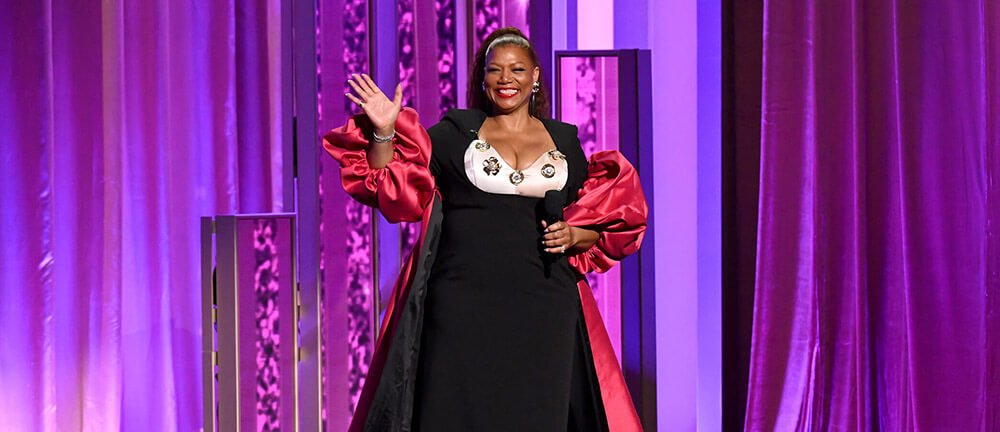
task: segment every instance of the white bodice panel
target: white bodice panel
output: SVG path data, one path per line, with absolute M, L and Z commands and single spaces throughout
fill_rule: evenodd
M 524 170 L 516 170 L 507 164 L 495 149 L 482 139 L 474 139 L 465 151 L 464 162 L 467 178 L 479 189 L 489 193 L 515 195 L 543 198 L 547 190 L 562 190 L 568 180 L 568 166 L 565 155 L 554 149 L 543 154 Z

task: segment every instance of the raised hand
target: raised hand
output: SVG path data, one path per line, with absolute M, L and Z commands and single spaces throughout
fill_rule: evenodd
M 393 101 L 387 97 L 367 74 L 353 74 L 353 79 L 349 79 L 348 83 L 357 95 L 347 93 L 346 95 L 349 99 L 360 106 L 373 124 L 376 134 L 383 136 L 389 136 L 394 130 L 394 125 L 402 106 L 402 91 L 401 86 L 397 84 Z

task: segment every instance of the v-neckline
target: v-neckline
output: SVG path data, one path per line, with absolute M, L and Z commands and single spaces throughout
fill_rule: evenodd
M 545 119 L 538 118 L 552 141 L 555 148 L 544 151 L 527 166 L 522 169 L 517 168 L 515 165 L 511 164 L 501 155 L 499 151 L 492 146 L 489 142 L 480 135 L 480 131 L 488 116 L 484 116 L 482 121 L 474 132 L 475 134 L 475 139 L 483 142 L 490 146 L 490 147 L 501 161 L 515 171 L 523 171 L 529 169 L 545 156 L 554 150 L 564 154 L 555 135 L 554 135 Z

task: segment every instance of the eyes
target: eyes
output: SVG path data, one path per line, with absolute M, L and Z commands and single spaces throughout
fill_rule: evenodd
M 501 69 L 497 67 L 488 67 L 486 72 L 492 73 L 496 73 L 501 71 Z M 526 71 L 528 69 L 521 67 L 516 67 L 511 70 L 516 73 L 521 73 Z

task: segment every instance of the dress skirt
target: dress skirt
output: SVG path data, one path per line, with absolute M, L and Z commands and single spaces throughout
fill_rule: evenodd
M 565 257 L 544 252 L 541 246 L 540 199 L 520 196 L 489 194 L 474 188 L 450 191 L 455 201 L 446 198 L 438 258 L 428 281 L 414 401 L 414 424 L 419 431 L 601 431 L 607 429 L 574 274 Z

